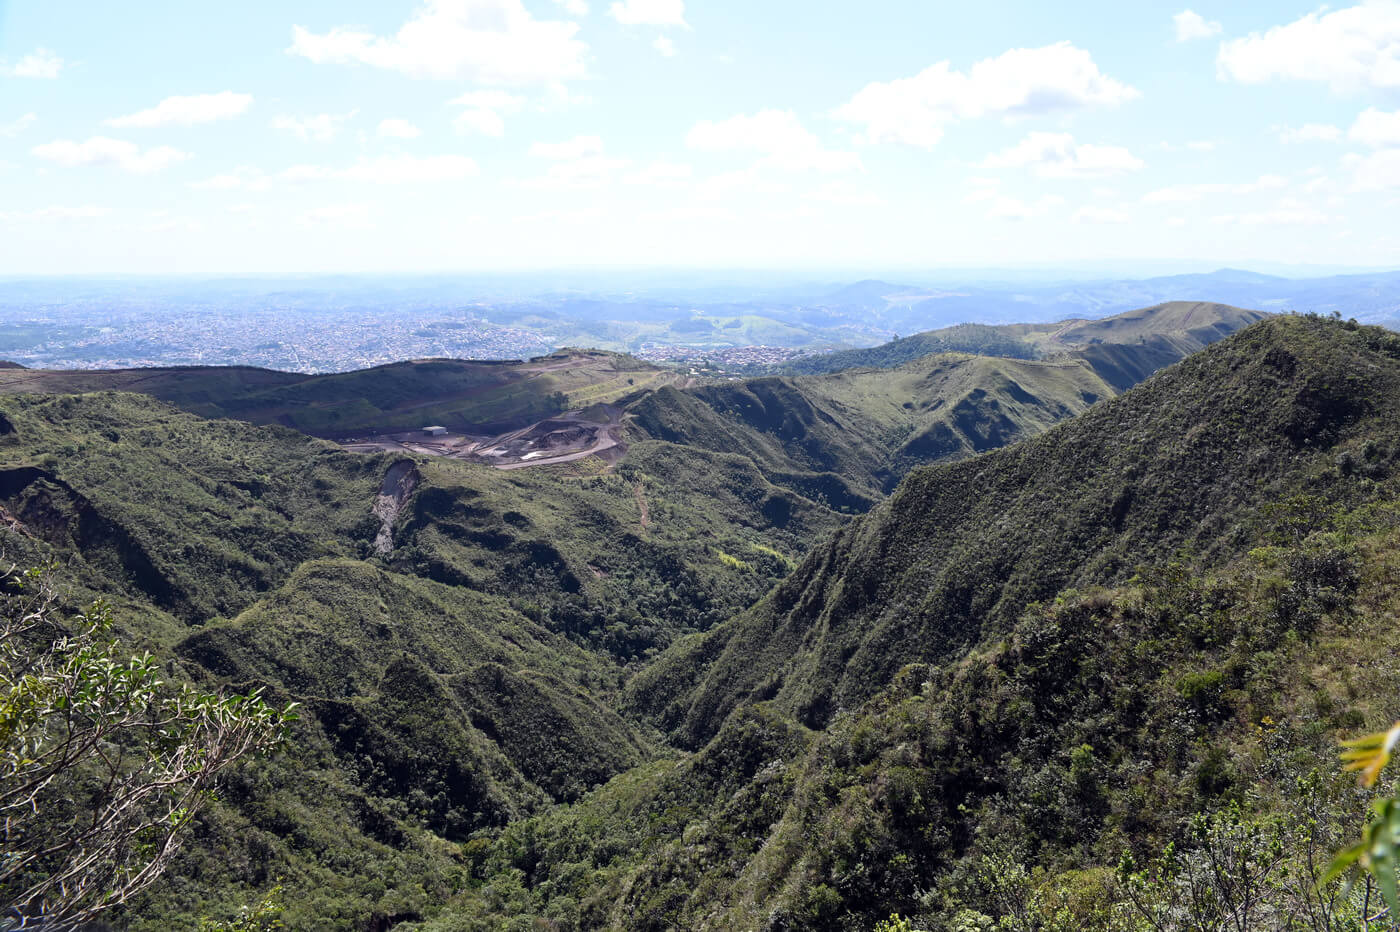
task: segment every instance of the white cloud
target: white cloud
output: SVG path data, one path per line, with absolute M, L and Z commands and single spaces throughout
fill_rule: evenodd
M 303 141 L 329 142 L 333 140 L 345 123 L 358 114 L 357 109 L 345 114 L 320 114 L 304 117 L 297 117 L 289 115 L 278 115 L 268 124 L 274 129 L 290 131 Z
M 1173 16 L 1177 42 L 1183 42 L 1198 39 L 1210 38 L 1222 32 L 1222 25 L 1217 21 L 1208 21 L 1194 11 L 1187 9 Z
M 603 208 L 594 206 L 585 208 L 571 209 L 550 209 L 535 214 L 521 215 L 514 218 L 515 223 L 547 223 L 553 226 L 564 224 L 580 224 L 585 223 L 592 224 L 606 217 L 606 212 Z
M 520 0 L 427 0 L 423 7 L 391 37 L 378 36 L 353 27 L 336 27 L 324 34 L 315 34 L 300 26 L 293 27 L 293 43 L 288 51 L 317 63 L 360 64 L 397 71 L 419 78 L 463 79 L 490 85 L 530 85 L 584 77 L 587 45 L 575 37 L 579 27 L 575 22 L 536 20 Z
M 1139 91 L 1100 72 L 1089 53 L 1066 42 L 1033 49 L 1011 49 L 997 57 L 976 62 L 967 73 L 953 70 L 949 61 L 940 62 L 909 78 L 869 84 L 833 113 L 838 119 L 863 126 L 862 139 L 869 143 L 892 142 L 931 149 L 941 138 L 947 123 L 990 116 L 1011 118 L 1073 110 L 1093 106 L 1114 106 L 1139 96 Z
M 1181 228 L 1185 226 L 1187 222 L 1185 218 L 1181 217 L 1170 217 L 1165 222 L 1165 226 L 1172 228 Z
M 720 221 L 732 221 L 739 218 L 732 209 L 707 205 L 682 205 L 661 211 L 652 212 L 646 215 L 647 219 L 665 222 L 670 221 L 693 222 Z
M 453 123 L 459 132 L 475 131 L 486 135 L 499 137 L 504 134 L 505 124 L 502 114 L 512 114 L 521 110 L 525 103 L 525 98 L 498 90 L 485 90 L 466 93 L 449 101 L 449 105 L 463 108 Z
M 113 165 L 129 172 L 143 174 L 157 172 L 190 156 L 167 145 L 143 150 L 131 142 L 103 137 L 92 137 L 82 142 L 60 140 L 36 146 L 31 150 L 35 156 L 68 167 L 91 165 Z
M 1335 190 L 1335 185 L 1329 177 L 1323 174 L 1320 174 L 1305 183 L 1301 187 L 1304 192 L 1311 195 L 1314 195 L 1321 191 L 1330 189 Z M 1314 171 L 1322 171 L 1319 169 L 1314 169 Z
M 459 132 L 477 132 L 485 135 L 497 137 L 503 136 L 505 129 L 504 119 L 496 111 L 485 109 L 478 108 L 465 110 L 455 118 L 454 125 Z
M 1373 108 L 1369 108 L 1358 116 L 1348 133 L 1348 139 L 1373 147 L 1400 146 L 1400 111 L 1386 112 Z
M 579 136 L 560 143 L 534 143 L 529 150 L 530 156 L 549 160 L 553 163 L 543 176 L 519 182 L 523 187 L 534 188 L 565 189 L 597 188 L 611 184 L 614 173 L 631 165 L 628 160 L 605 157 L 602 140 L 597 136 Z
M 686 142 L 690 148 L 707 151 L 752 151 L 762 154 L 765 162 L 783 171 L 805 171 L 836 172 L 861 169 L 861 162 L 856 153 L 826 149 L 817 137 L 805 128 L 792 111 L 764 110 L 752 115 L 739 115 L 723 121 L 700 121 L 689 131 Z
M 0 212 L 0 220 L 11 222 L 59 221 L 93 219 L 108 215 L 111 211 L 105 207 L 90 205 L 80 206 L 53 206 L 23 211 Z
M 1354 154 L 1347 156 L 1342 164 L 1352 172 L 1352 187 L 1358 191 L 1374 191 L 1400 188 L 1400 147 L 1377 151 L 1363 156 Z
M 1400 3 L 1395 0 L 1369 0 L 1358 5 L 1330 12 L 1324 7 L 1289 24 L 1222 43 L 1216 63 L 1221 77 L 1245 83 L 1261 83 L 1280 78 L 1326 83 L 1340 93 L 1368 88 L 1400 88 Z
M 279 174 L 279 180 L 296 183 L 328 180 L 375 184 L 437 183 L 463 180 L 478 174 L 479 169 L 475 161 L 465 156 L 447 155 L 420 157 L 401 155 L 373 158 L 362 158 L 350 167 L 338 169 L 317 165 L 301 165 L 290 167 Z
M 965 180 L 965 184 L 971 189 L 964 199 L 969 202 L 985 199 L 995 195 L 1000 185 L 1000 180 L 994 177 L 982 176 L 971 176 Z
M 1137 171 L 1145 164 L 1124 147 L 1087 144 L 1076 145 L 1070 133 L 1032 132 L 1017 144 L 1001 152 L 988 157 L 984 163 L 989 167 L 1027 167 L 1042 178 L 1092 178 Z
M 37 120 L 37 116 L 33 112 L 27 113 L 8 123 L 4 124 L 0 124 L 0 136 L 13 137 L 18 135 L 23 132 Z
M 761 163 L 736 170 L 721 173 L 705 179 L 698 188 L 701 198 L 714 199 L 722 199 L 736 194 L 753 195 L 775 195 L 788 193 L 791 189 L 789 185 L 764 176 Z
M 412 139 L 420 136 L 421 132 L 417 126 L 408 120 L 397 118 L 390 118 L 380 121 L 377 130 L 378 135 L 382 137 L 405 139 Z
M 1207 152 L 1214 151 L 1217 147 L 1217 143 L 1212 140 L 1192 140 L 1180 144 L 1164 141 L 1157 143 L 1157 148 L 1167 151 L 1178 151 L 1182 149 L 1199 152 Z
M 1222 225 L 1258 226 L 1312 226 L 1325 225 L 1332 222 L 1332 218 L 1306 205 L 1286 199 L 1276 209 L 1238 214 L 1229 214 L 1212 217 L 1210 222 Z
M 651 163 L 645 167 L 627 176 L 624 180 L 627 184 L 662 186 L 675 186 L 685 184 L 693 178 L 693 168 L 690 164 L 659 161 Z
M 1130 218 L 1125 212 L 1117 209 L 1092 206 L 1085 206 L 1076 211 L 1072 218 L 1072 222 L 1079 224 L 1120 224 L 1128 222 Z
M 545 175 L 519 182 L 522 187 L 540 189 L 597 189 L 611 184 L 615 173 L 630 166 L 630 161 L 622 159 L 613 159 L 601 156 L 589 156 L 580 159 L 556 162 L 550 166 Z
M 587 15 L 589 11 L 589 4 L 583 0 L 554 0 L 554 2 L 560 6 L 570 15 L 578 17 L 582 17 Z
M 1334 142 L 1341 138 L 1342 132 L 1340 128 L 1329 124 L 1310 123 L 1297 127 L 1280 127 L 1276 128 L 1280 141 L 1286 144 L 1295 143 L 1318 142 Z
M 1056 195 L 1046 195 L 1031 203 L 1001 192 L 999 179 L 984 177 L 970 177 L 966 182 L 968 189 L 962 200 L 970 204 L 987 203 L 988 207 L 987 217 L 991 219 L 1022 220 L 1040 216 L 1065 203 L 1064 198 Z
M 670 38 L 663 36 L 658 36 L 652 43 L 653 47 L 664 57 L 674 57 L 676 53 L 676 49 L 674 43 Z
M 646 25 L 689 27 L 684 18 L 684 0 L 622 0 L 611 3 L 608 14 L 623 25 Z
M 529 149 L 529 156 L 554 160 L 572 160 L 600 155 L 604 149 L 601 138 L 595 135 L 579 136 L 561 143 L 551 143 L 535 142 Z
M 105 125 L 120 128 L 149 128 L 173 125 L 188 126 L 213 122 L 236 117 L 246 112 L 253 102 L 252 95 L 225 91 L 213 94 L 167 97 L 154 107 L 127 115 L 105 120 Z
M 149 212 L 149 222 L 138 228 L 143 232 L 152 233 L 163 233 L 176 232 L 193 233 L 202 231 L 203 227 L 198 221 L 176 216 L 167 211 L 158 210 Z
M 1281 189 L 1287 185 L 1287 179 L 1276 175 L 1263 175 L 1254 182 L 1240 183 L 1212 183 L 1182 184 L 1156 190 L 1144 195 L 1142 200 L 1147 203 L 1179 203 L 1197 201 L 1207 197 L 1218 195 L 1245 195 L 1267 190 Z
M 1013 220 L 1025 220 L 1041 216 L 1064 203 L 1064 198 L 1051 195 L 1042 197 L 1034 202 L 1025 202 L 1010 196 L 995 194 L 989 199 L 991 204 L 987 216 L 992 219 Z
M 0 73 L 13 77 L 23 78 L 56 79 L 65 65 L 64 60 L 48 49 L 40 48 L 22 58 L 13 65 L 0 67 Z
M 341 205 L 333 205 L 310 209 L 302 214 L 302 222 L 307 225 L 328 226 L 356 230 L 369 229 L 373 226 L 367 206 L 362 204 L 345 204 Z
M 271 185 L 271 179 L 258 169 L 246 166 L 242 166 L 233 171 L 191 183 L 190 188 L 209 190 L 235 190 L 266 191 Z
M 868 191 L 862 190 L 844 182 L 833 182 L 824 185 L 803 195 L 804 199 L 838 206 L 855 207 L 865 207 L 884 206 L 887 202 L 883 197 Z

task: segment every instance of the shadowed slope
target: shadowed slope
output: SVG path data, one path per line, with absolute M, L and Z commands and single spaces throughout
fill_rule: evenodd
M 436 423 L 458 430 L 503 430 L 522 426 L 570 407 L 613 401 L 651 386 L 674 382 L 676 375 L 628 356 L 593 350 L 565 351 L 527 361 L 412 360 L 358 371 L 307 376 L 245 367 L 189 367 L 103 371 L 0 370 L 0 394 L 85 392 L 111 390 L 145 393 L 205 417 L 230 417 L 262 424 L 282 424 L 316 436 L 333 437 L 411 429 Z

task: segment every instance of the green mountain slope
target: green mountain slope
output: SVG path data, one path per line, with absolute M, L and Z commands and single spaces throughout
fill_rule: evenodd
M 842 518 L 825 506 L 766 481 L 750 462 L 736 456 L 648 441 L 634 446 L 620 468 L 605 474 L 562 477 L 549 470 L 500 471 L 448 459 L 427 459 L 420 465 L 425 482 L 403 511 L 396 549 L 386 559 L 396 569 L 455 585 L 508 595 L 516 609 L 581 643 L 621 660 L 639 659 L 685 634 L 705 630 L 755 601 L 803 555 L 811 542 L 837 526 Z
M 123 642 L 167 658 L 173 676 L 244 686 L 261 683 L 277 701 L 299 701 L 304 712 L 286 757 L 253 767 L 206 817 L 167 886 L 133 914 L 161 929 L 192 924 L 197 913 L 223 910 L 278 874 L 303 891 L 290 919 L 304 927 L 351 928 L 432 909 L 449 895 L 461 842 L 589 789 L 656 754 L 656 740 L 612 709 L 625 670 L 681 635 L 704 630 L 759 598 L 841 515 L 769 482 L 742 458 L 646 441 L 612 474 L 547 469 L 506 472 L 455 460 L 354 455 L 287 429 L 196 417 L 137 394 L 93 393 L 79 396 L 17 395 L 0 398 L 0 510 L 12 559 L 61 560 L 67 605 L 76 606 L 99 594 L 114 603 Z
M 665 388 L 632 404 L 627 411 L 631 436 L 654 438 L 698 448 L 731 452 L 749 457 L 772 482 L 807 492 L 818 482 L 832 506 L 859 511 L 917 464 L 971 455 L 1028 438 L 1108 397 L 1185 354 L 1169 346 L 1104 344 L 1088 358 L 1072 354 L 1049 360 L 1025 360 L 951 353 L 926 356 L 894 369 L 855 369 L 822 376 L 758 378 L 686 389 Z
M 1144 863 L 1173 843 L 1179 863 L 1208 871 L 1247 837 L 1278 838 L 1282 857 L 1270 883 L 1260 887 L 1249 928 L 1286 929 L 1315 899 L 1315 867 L 1353 830 L 1364 804 L 1335 761 L 1337 733 L 1387 723 L 1399 712 L 1400 553 L 1400 340 L 1379 330 L 1302 318 L 1270 320 L 1209 349 L 1112 402 L 1016 447 L 912 474 L 888 503 L 855 522 L 749 613 L 678 648 L 632 682 L 630 695 L 671 721 L 697 753 L 625 773 L 581 802 L 510 826 L 481 859 L 479 879 L 423 930 L 490 929 L 508 920 L 613 929 L 867 929 L 893 911 L 917 916 L 920 928 L 1039 928 L 1043 924 L 1108 930 L 1135 908 L 1115 869 L 1125 851 Z
M 1017 877 L 1072 904 L 1075 928 L 1098 929 L 1085 904 L 1117 898 L 1113 868 L 1124 849 L 1146 858 L 1171 841 L 1192 848 L 1191 815 L 1237 804 L 1299 832 L 1313 811 L 1327 851 L 1362 802 L 1334 777 L 1336 735 L 1400 715 L 1400 475 L 1400 339 L 1377 329 L 1291 316 L 1259 322 L 1114 397 L 1122 387 L 1211 336 L 1132 335 L 1037 361 L 942 353 L 893 369 L 754 380 L 648 393 L 630 405 L 630 450 L 617 468 L 600 473 L 586 463 L 506 472 L 443 457 L 357 456 L 284 428 L 202 420 L 138 394 L 0 396 L 0 521 L 9 527 L 6 554 L 61 559 L 70 606 L 100 594 L 115 601 L 122 640 L 163 657 L 171 677 L 266 688 L 273 700 L 303 703 L 290 750 L 242 770 L 204 817 L 168 879 L 116 920 L 130 929 L 189 927 L 200 914 L 226 914 L 280 877 L 289 889 L 288 927 L 342 929 L 667 928 L 867 929 L 896 909 L 942 930 L 965 908 L 999 919 L 1008 906 L 986 877 Z
M 690 745 L 709 738 L 728 711 L 747 699 L 768 698 L 810 724 L 823 725 L 839 710 L 866 700 L 906 662 L 943 660 L 1006 630 L 1026 607 L 1065 588 L 1123 580 L 1138 565 L 1187 548 L 1228 550 L 1246 541 L 1262 507 L 1298 489 L 1310 470 L 1330 465 L 1321 453 L 1355 434 L 1357 421 L 1388 434 L 1397 412 L 1378 403 L 1400 388 L 1393 344 L 1377 330 L 1337 333 L 1317 321 L 1288 319 L 1261 324 L 1158 375 L 1124 396 L 1014 448 L 912 474 L 888 501 L 832 539 L 750 612 L 678 650 L 632 684 L 634 699 Z
M 1218 304 L 1198 302 L 1170 302 L 1094 321 L 1074 320 L 1045 324 L 1019 324 L 997 325 L 965 324 L 919 333 L 878 346 L 803 358 L 784 365 L 782 371 L 789 374 L 819 374 L 860 367 L 892 368 L 934 353 L 960 352 L 1028 359 L 1045 357 L 1099 342 L 1123 344 L 1162 340 L 1178 348 L 1178 359 L 1266 316 L 1262 313 Z

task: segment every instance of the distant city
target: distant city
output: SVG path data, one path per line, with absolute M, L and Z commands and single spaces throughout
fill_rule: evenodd
M 335 315 L 269 311 L 252 314 L 208 312 L 178 316 L 160 312 L 128 316 L 108 324 L 96 321 L 76 326 L 68 320 L 38 318 L 0 327 L 0 344 L 5 358 L 29 367 L 83 369 L 191 365 L 247 365 L 303 373 L 316 373 L 359 369 L 410 358 L 443 357 L 466 358 L 524 358 L 549 352 L 553 348 L 537 333 L 469 318 L 424 318 L 392 311 L 349 311 Z M 54 336 L 30 345 L 22 345 L 23 330 L 51 328 Z
M 1230 269 L 1209 273 L 1144 279 L 1087 281 L 957 280 L 828 282 L 651 280 L 643 287 L 595 280 L 571 287 L 556 277 L 546 280 L 420 276 L 305 279 L 111 279 L 64 278 L 0 281 L 0 358 L 33 368 L 85 369 L 191 365 L 248 365 L 304 373 L 344 371 L 415 358 L 522 359 L 572 346 L 610 350 L 702 371 L 754 374 L 804 355 L 881 344 L 896 337 L 965 322 L 1007 323 L 1102 317 L 1171 300 L 1207 300 L 1267 311 L 1312 311 L 1390 325 L 1400 319 L 1400 272 L 1291 279 Z

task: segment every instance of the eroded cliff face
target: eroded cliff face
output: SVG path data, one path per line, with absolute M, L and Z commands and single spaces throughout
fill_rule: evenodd
M 393 532 L 394 526 L 405 502 L 419 484 L 420 476 L 415 464 L 409 460 L 403 460 L 393 464 L 386 473 L 379 493 L 372 510 L 375 516 L 380 519 L 381 525 L 373 544 L 374 552 L 380 555 L 386 555 L 392 551 L 394 545 Z

